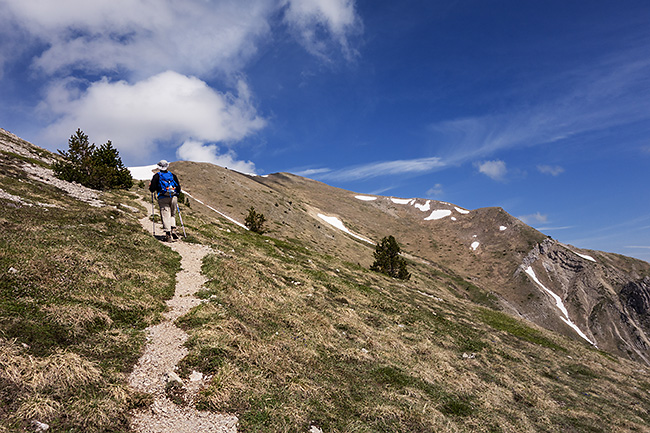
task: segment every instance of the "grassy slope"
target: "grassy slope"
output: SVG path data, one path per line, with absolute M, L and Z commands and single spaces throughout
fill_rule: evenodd
M 459 276 L 488 291 L 502 300 L 501 307 L 554 331 L 576 339 L 576 333 L 559 318 L 554 302 L 529 278 L 517 270 L 532 251 L 547 237 L 498 208 L 484 208 L 461 214 L 453 204 L 417 199 L 418 205 L 431 204 L 426 214 L 412 204 L 395 203 L 386 196 L 373 201 L 360 201 L 355 193 L 287 173 L 272 174 L 267 177 L 249 177 L 205 163 L 176 162 L 171 167 L 181 178 L 184 186 L 197 198 L 242 221 L 251 205 L 267 216 L 271 236 L 281 239 L 295 239 L 325 255 L 335 251 L 337 257 L 367 267 L 372 263 L 371 247 L 355 241 L 317 217 L 318 213 L 337 217 L 350 229 L 369 239 L 377 241 L 390 234 L 395 236 L 412 259 L 428 261 L 438 271 Z M 650 272 L 650 264 L 629 258 L 623 260 L 613 254 L 582 250 L 583 254 L 591 254 L 597 259 L 596 263 L 587 262 L 563 247 L 557 246 L 561 253 L 551 256 L 560 264 L 563 256 L 583 262 L 584 272 L 572 274 L 571 270 L 580 267 L 558 268 L 555 281 L 545 281 L 546 286 L 559 293 L 569 292 L 577 304 L 567 303 L 569 312 L 582 329 L 592 328 L 601 347 L 626 358 L 639 359 L 625 342 L 637 342 L 638 324 L 645 323 L 622 305 L 617 294 L 626 282 L 639 279 Z M 434 209 L 446 209 L 452 211 L 452 217 L 426 222 L 423 217 Z M 205 216 L 214 216 L 215 212 L 197 204 L 196 210 L 206 212 Z M 592 305 L 607 306 L 606 310 L 590 311 Z M 480 245 L 476 251 L 469 246 L 476 240 Z M 642 343 L 635 343 L 643 351 Z
M 135 207 L 132 193 L 103 194 L 102 199 L 110 206 L 95 208 L 68 197 L 56 188 L 28 179 L 20 168 L 26 158 L 0 151 L 0 188 L 28 203 L 43 203 L 57 206 L 27 205 L 1 198 L 0 235 L 0 430 L 21 431 L 33 420 L 50 424 L 52 431 L 128 431 L 127 411 L 135 405 L 146 402 L 146 396 L 132 394 L 126 384 L 126 375 L 138 357 L 144 342 L 144 328 L 158 319 L 165 306 L 163 300 L 172 296 L 180 258 L 144 233 L 133 210 L 122 207 L 118 210 L 110 204 L 125 203 Z
M 177 322 L 190 333 L 190 353 L 181 365 L 184 376 L 196 369 L 212 376 L 210 386 L 202 392 L 198 404 L 203 408 L 232 411 L 240 417 L 241 431 L 307 431 L 312 423 L 327 432 L 403 431 L 549 431 L 647 431 L 650 425 L 648 398 L 650 384 L 638 364 L 613 358 L 581 344 L 513 319 L 493 309 L 491 297 L 463 279 L 411 262 L 412 279 L 406 283 L 389 279 L 340 258 L 335 250 L 310 248 L 305 241 L 280 240 L 251 233 L 186 208 L 184 218 L 192 242 L 208 243 L 221 252 L 205 258 L 204 271 L 210 278 L 202 295 L 207 301 Z M 142 231 L 130 211 L 91 208 L 42 185 L 21 182 L 20 158 L 0 154 L 0 189 L 36 202 L 56 203 L 60 208 L 27 207 L 2 199 L 0 265 L 0 430 L 21 430 L 33 419 L 50 423 L 54 431 L 122 431 L 127 429 L 127 412 L 133 405 L 146 403 L 146 396 L 134 395 L 126 388 L 125 377 L 143 344 L 142 328 L 156 320 L 171 292 L 179 258 Z M 101 197 L 107 202 L 131 202 L 129 193 Z M 364 245 L 354 251 L 372 251 Z M 288 206 L 280 215 L 291 215 Z
M 616 358 L 495 311 L 490 297 L 462 279 L 411 262 L 412 280 L 405 282 L 393 280 L 337 258 L 320 253 L 298 241 L 287 241 L 256 235 L 196 213 L 186 212 L 185 221 L 195 241 L 208 243 L 222 252 L 205 258 L 204 270 L 210 279 L 202 295 L 207 301 L 177 322 L 191 334 L 189 355 L 183 362 L 183 374 L 188 375 L 194 368 L 212 376 L 211 385 L 200 395 L 199 407 L 236 413 L 240 417 L 241 431 L 303 432 L 315 424 L 327 432 L 518 431 L 562 432 L 573 431 L 646 431 L 650 426 L 648 395 L 650 385 L 638 364 Z

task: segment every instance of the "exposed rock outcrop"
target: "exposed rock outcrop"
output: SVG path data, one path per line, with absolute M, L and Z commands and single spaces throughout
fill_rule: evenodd
M 627 266 L 614 255 L 598 252 L 598 259 L 581 252 L 574 247 L 565 245 L 551 239 L 546 239 L 532 249 L 516 272 L 517 275 L 530 266 L 544 286 L 558 296 L 566 308 L 571 320 L 602 349 L 648 363 L 650 363 L 650 320 L 647 315 L 650 310 L 650 276 L 639 280 L 636 268 Z M 532 304 L 519 304 L 521 314 L 543 326 L 570 335 L 574 332 L 550 316 L 543 318 L 531 310 Z M 547 308 L 554 301 L 547 296 Z

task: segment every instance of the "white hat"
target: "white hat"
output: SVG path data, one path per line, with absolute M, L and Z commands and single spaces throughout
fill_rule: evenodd
M 165 171 L 167 170 L 169 165 L 168 161 L 167 161 L 163 159 L 157 163 L 157 165 L 161 170 Z

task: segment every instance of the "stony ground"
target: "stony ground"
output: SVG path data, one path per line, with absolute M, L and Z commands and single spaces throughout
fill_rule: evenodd
M 181 433 L 208 432 L 229 433 L 237 431 L 238 417 L 231 415 L 223 415 L 194 409 L 192 403 L 193 397 L 208 379 L 198 372 L 194 372 L 188 380 L 182 380 L 175 372 L 176 366 L 187 353 L 187 349 L 182 345 L 188 338 L 187 334 L 175 325 L 174 321 L 202 301 L 194 296 L 206 280 L 201 273 L 202 258 L 211 251 L 209 247 L 177 241 L 167 245 L 182 256 L 181 263 L 182 269 L 177 276 L 175 296 L 167 302 L 169 309 L 163 322 L 147 329 L 148 341 L 144 352 L 129 378 L 130 386 L 139 391 L 148 392 L 154 396 L 154 403 L 148 408 L 133 413 L 132 427 L 134 431 L 142 433 L 171 432 Z M 188 404 L 178 405 L 169 399 L 165 391 L 168 386 L 182 386 L 184 397 Z M 152 222 L 146 217 L 140 220 L 144 230 L 152 231 Z M 156 230 L 158 234 L 162 234 L 162 228 L 157 225 Z

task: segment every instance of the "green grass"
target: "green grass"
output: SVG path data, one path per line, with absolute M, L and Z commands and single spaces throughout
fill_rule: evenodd
M 623 431 L 646 427 L 644 418 L 625 405 L 635 401 L 633 386 L 617 384 L 616 405 L 598 399 L 612 384 L 609 371 L 625 371 L 630 364 L 605 357 L 578 344 L 531 327 L 503 313 L 477 305 L 493 305 L 489 295 L 455 275 L 414 266 L 414 281 L 402 282 L 373 273 L 353 263 L 341 261 L 298 242 L 247 233 L 225 222 L 207 223 L 197 214 L 187 218 L 196 237 L 225 253 L 205 257 L 203 269 L 209 280 L 200 296 L 207 301 L 176 322 L 190 334 L 189 354 L 181 363 L 181 375 L 188 376 L 193 369 L 212 375 L 211 384 L 198 395 L 198 408 L 238 414 L 241 432 L 305 432 L 314 424 L 329 432 L 413 432 L 432 431 L 491 432 L 518 431 L 524 424 L 532 431 L 561 431 L 559 424 L 575 431 L 598 427 L 594 417 L 605 416 L 609 424 Z M 593 367 L 605 362 L 610 370 Z M 459 292 L 449 296 L 449 286 Z M 572 362 L 568 354 L 582 362 Z M 558 368 L 558 356 L 564 357 Z
M 544 336 L 541 332 L 506 314 L 501 312 L 487 309 L 480 310 L 480 319 L 487 324 L 496 329 L 503 331 L 529 342 L 545 347 L 566 352 L 565 348 Z
M 638 372 L 638 364 L 604 355 L 579 343 L 528 325 L 492 308 L 495 300 L 481 288 L 442 269 L 413 264 L 411 281 L 397 281 L 338 258 L 335 251 L 320 254 L 318 246 L 294 239 L 280 239 L 250 233 L 230 223 L 184 207 L 182 214 L 190 242 L 210 245 L 216 253 L 205 257 L 202 270 L 208 280 L 199 295 L 205 301 L 175 322 L 189 333 L 187 356 L 180 362 L 179 375 L 187 378 L 194 369 L 211 377 L 196 399 L 197 408 L 237 414 L 241 432 L 306 432 L 313 424 L 328 432 L 481 432 L 646 431 L 650 425 L 647 395 L 650 386 Z M 150 404 L 152 396 L 128 390 L 125 378 L 143 346 L 143 328 L 159 320 L 166 299 L 172 295 L 174 275 L 179 270 L 179 257 L 144 232 L 130 212 L 107 207 L 96 209 L 69 198 L 51 187 L 32 186 L 8 154 L 0 157 L 0 188 L 30 201 L 57 204 L 60 208 L 30 207 L 2 200 L 6 210 L 0 217 L 0 422 L 0 431 L 24 431 L 35 418 L 50 424 L 52 431 L 128 432 L 128 410 Z M 130 204 L 143 189 L 101 196 L 109 205 Z M 187 404 L 183 389 L 171 384 L 166 393 L 180 404 Z
M 0 188 L 35 205 L 29 206 L 1 199 L 3 210 L 0 221 L 0 390 L 0 430 L 21 431 L 34 419 L 48 423 L 53 431 L 128 431 L 127 411 L 147 401 L 145 396 L 131 391 L 125 383 L 125 376 L 137 360 L 144 341 L 143 328 L 158 320 L 165 307 L 164 300 L 173 295 L 175 274 L 179 269 L 179 257 L 143 231 L 132 211 L 115 209 L 121 202 L 135 207 L 134 194 L 126 192 L 104 194 L 102 198 L 109 206 L 95 208 L 71 198 L 54 187 L 32 182 L 17 167 L 26 159 L 3 153 L 0 162 Z M 49 203 L 56 207 L 41 206 L 36 203 Z

